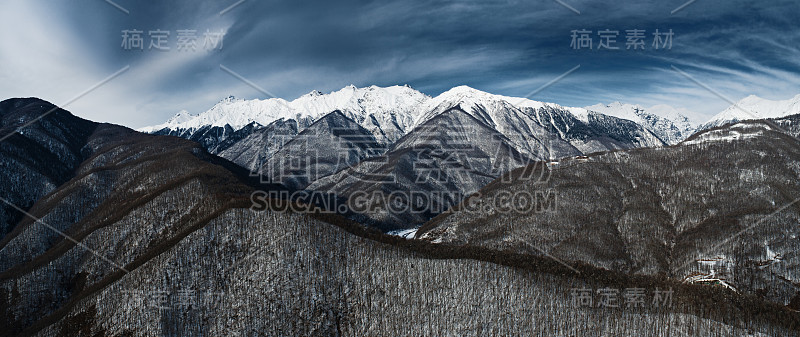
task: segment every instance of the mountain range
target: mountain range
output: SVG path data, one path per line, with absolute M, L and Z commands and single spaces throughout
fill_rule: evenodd
M 210 152 L 239 164 L 267 181 L 281 182 L 296 190 L 307 189 L 350 199 L 353 191 L 367 191 L 379 200 L 394 192 L 409 194 L 411 190 L 441 195 L 434 209 L 442 211 L 503 173 L 532 161 L 547 160 L 608 150 L 664 146 L 686 137 L 691 126 L 686 118 L 677 111 L 661 109 L 664 117 L 650 113 L 641 113 L 634 119 L 629 118 L 636 106 L 619 104 L 596 110 L 564 107 L 556 104 L 490 94 L 465 86 L 456 87 L 435 97 L 429 97 L 407 86 L 357 88 L 349 86 L 328 94 L 312 92 L 291 102 L 276 98 L 264 100 L 241 100 L 230 97 L 218 103 L 208 111 L 193 117 L 183 111 L 164 124 L 138 130 L 159 135 L 173 135 L 197 141 Z M 423 212 L 411 216 L 406 212 L 370 212 L 366 217 L 378 227 L 388 230 L 418 226 L 439 212 Z M 286 161 L 304 154 L 315 163 L 300 163 L 290 172 L 278 172 Z M 459 167 L 459 177 L 436 177 L 437 181 L 427 179 L 431 171 L 444 172 L 442 166 Z M 359 136 L 358 145 L 337 135 L 331 126 L 348 129 L 345 133 Z M 363 183 L 366 176 L 389 176 L 392 181 Z M 318 150 L 321 142 L 336 145 L 323 156 Z M 369 202 L 382 210 L 386 202 Z M 315 152 L 309 152 L 309 142 L 314 143 Z M 335 159 L 338 165 L 330 164 Z
M 685 135 L 685 119 L 669 115 L 669 108 L 615 104 L 593 108 L 574 108 L 483 93 L 460 86 L 431 99 L 407 87 L 347 89 L 327 95 L 312 93 L 301 98 L 319 110 L 292 109 L 294 102 L 223 100 L 213 109 L 219 120 L 183 113 L 147 134 L 117 125 L 87 121 L 36 97 L 0 101 L 0 154 L 3 201 L 0 208 L 0 336 L 256 335 L 352 336 L 375 335 L 491 335 L 792 336 L 800 330 L 800 275 L 797 241 L 800 212 L 797 204 L 800 119 L 797 115 L 762 121 L 734 122 Z M 344 201 L 348 209 L 307 198 L 281 198 L 301 192 Z M 645 303 L 631 306 L 624 294 L 641 289 Z M 668 290 L 669 304 L 660 302 L 659 292 Z M 619 295 L 617 305 L 607 302 L 608 293 Z
M 672 141 L 674 130 L 679 130 L 684 138 L 688 136 L 685 131 L 693 126 L 685 115 L 690 111 L 675 109 L 664 105 L 653 107 L 652 113 L 639 113 L 642 117 L 631 117 L 638 106 L 616 103 L 607 106 L 599 105 L 583 108 L 563 107 L 557 104 L 491 94 L 464 86 L 456 87 L 435 97 L 428 96 L 408 86 L 374 87 L 358 88 L 352 85 L 325 95 L 317 90 L 291 101 L 278 98 L 262 100 L 241 100 L 231 96 L 221 101 L 207 111 L 194 116 L 183 110 L 163 124 L 140 128 L 141 133 L 168 134 L 190 139 L 202 139 L 213 136 L 217 141 L 209 143 L 212 151 L 217 149 L 213 146 L 224 139 L 235 137 L 234 133 L 248 126 L 264 127 L 278 120 L 296 120 L 301 129 L 328 113 L 338 110 L 375 134 L 377 140 L 388 146 L 415 127 L 439 113 L 460 103 L 472 106 L 490 107 L 499 110 L 506 108 L 519 110 L 549 108 L 570 112 L 574 117 L 585 121 L 590 110 L 619 118 L 631 120 L 641 124 L 660 137 Z

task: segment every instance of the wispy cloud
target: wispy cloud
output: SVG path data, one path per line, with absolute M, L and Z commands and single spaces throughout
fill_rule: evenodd
M 329 92 L 350 84 L 362 86 L 408 84 L 433 95 L 462 84 L 509 96 L 523 95 L 578 63 L 581 69 L 535 97 L 569 106 L 583 106 L 600 102 L 621 101 L 649 106 L 662 103 L 697 111 L 696 119 L 707 118 L 728 106 L 671 71 L 670 65 L 678 66 L 734 99 L 753 94 L 774 99 L 789 98 L 800 92 L 797 38 L 793 14 L 800 10 L 800 3 L 784 0 L 767 3 L 733 0 L 722 6 L 718 2 L 698 1 L 674 13 L 670 13 L 684 2 L 599 3 L 587 0 L 565 1 L 582 13 L 578 15 L 555 2 L 533 2 L 520 0 L 460 1 L 409 0 L 320 2 L 315 3 L 244 1 L 222 15 L 218 14 L 237 2 L 221 3 L 217 1 L 115 2 L 130 11 L 129 15 L 99 0 L 80 0 L 64 3 L 41 0 L 8 0 L 0 4 L 0 27 L 8 32 L 0 46 L 0 91 L 6 96 L 37 96 L 56 102 L 75 95 L 76 87 L 88 86 L 127 63 L 132 66 L 119 83 L 111 83 L 74 103 L 70 109 L 83 117 L 137 127 L 159 123 L 181 109 L 199 113 L 229 94 L 251 98 L 264 98 L 260 93 L 218 69 L 222 63 L 274 94 L 291 99 L 315 89 Z M 224 47 L 221 51 L 189 53 L 122 50 L 120 34 L 122 29 L 170 30 L 173 47 L 177 29 L 225 29 Z M 571 50 L 570 30 L 586 28 L 594 32 L 606 28 L 619 31 L 620 51 Z M 675 38 L 672 50 L 627 51 L 624 46 L 626 29 L 663 30 L 674 29 Z

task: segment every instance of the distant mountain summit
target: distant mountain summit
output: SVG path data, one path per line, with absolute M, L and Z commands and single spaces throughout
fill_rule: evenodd
M 430 98 L 426 95 L 408 86 L 393 86 L 384 88 L 375 86 L 360 88 L 350 85 L 338 91 L 325 94 L 315 90 L 292 101 L 288 101 L 280 98 L 245 100 L 231 96 L 221 101 L 208 110 L 196 116 L 192 116 L 182 111 L 164 124 L 138 129 L 142 132 L 173 135 L 193 139 L 210 132 L 220 138 L 211 143 L 216 144 L 230 135 L 250 125 L 263 127 L 279 120 L 296 120 L 301 129 L 333 111 L 339 110 L 343 114 L 374 134 L 380 143 L 387 144 L 393 142 L 408 131 L 420 109 Z M 223 132 L 228 127 L 230 132 Z M 213 147 L 210 151 L 217 153 Z
M 732 105 L 713 117 L 707 122 L 699 127 L 698 130 L 703 130 L 730 123 L 747 120 L 778 118 L 786 117 L 800 113 L 800 94 L 792 98 L 785 100 L 770 100 L 759 97 L 755 95 L 751 95 L 743 99 Z
M 179 124 L 186 123 L 197 116 L 190 114 L 187 110 L 182 110 L 172 117 L 165 123 L 160 125 L 161 128 L 153 127 L 159 129 L 167 127 L 181 125 Z
M 685 109 L 679 109 L 666 105 L 658 105 L 648 108 L 637 105 L 614 102 L 609 104 L 598 104 L 585 107 L 585 109 L 616 117 L 633 121 L 643 126 L 655 134 L 666 143 L 671 144 L 676 144 L 688 137 L 695 131 L 696 125 L 690 121 L 687 115 L 693 114 Z

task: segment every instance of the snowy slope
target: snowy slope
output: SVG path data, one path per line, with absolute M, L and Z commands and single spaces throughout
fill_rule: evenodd
M 766 131 L 774 131 L 773 128 L 765 124 L 759 124 L 737 123 L 721 129 L 708 130 L 704 132 L 699 133 L 683 142 L 681 144 L 685 145 L 698 144 L 710 142 L 729 142 L 748 139 L 751 139 L 763 136 Z
M 587 110 L 580 108 L 576 108 L 564 107 L 559 104 L 536 101 L 525 98 L 513 97 L 492 94 L 468 87 L 462 85 L 451 89 L 443 93 L 427 102 L 426 113 L 420 116 L 415 124 L 419 125 L 456 105 L 460 104 L 465 111 L 472 112 L 473 117 L 475 117 L 489 125 L 495 126 L 509 113 L 503 110 L 519 111 L 526 108 L 538 109 L 543 108 L 551 108 L 568 111 L 584 122 L 587 121 Z M 487 114 L 480 115 L 475 113 L 476 107 L 481 107 L 485 109 Z
M 459 86 L 445 92 L 429 101 L 426 111 L 415 124 L 419 125 L 452 108 L 458 107 L 486 125 L 495 129 L 504 136 L 521 152 L 535 158 L 558 158 L 563 155 L 572 155 L 568 152 L 559 151 L 557 143 L 564 140 L 574 147 L 585 153 L 620 148 L 662 146 L 663 142 L 657 136 L 645 129 L 634 127 L 617 119 L 582 108 L 566 107 L 556 104 L 531 100 L 526 98 L 512 97 L 491 94 L 465 86 Z M 607 131 L 623 142 L 612 144 L 597 138 Z M 553 153 L 543 156 L 542 147 L 549 148 Z
M 686 115 L 692 115 L 691 112 L 685 109 L 679 109 L 666 105 L 657 105 L 649 108 L 645 108 L 639 105 L 625 104 L 618 102 L 614 102 L 610 104 L 598 104 L 586 107 L 585 109 L 611 116 L 636 122 L 651 131 L 668 144 L 676 144 L 688 137 L 695 131 L 696 125 L 690 121 Z
M 165 122 L 165 123 L 153 126 L 143 127 L 137 131 L 148 133 L 152 133 L 166 128 L 169 129 L 174 129 L 180 127 L 181 124 L 186 123 L 198 116 L 190 114 L 187 110 L 182 110 Z
M 754 95 L 750 95 L 711 118 L 708 122 L 699 127 L 699 130 L 711 128 L 738 121 L 769 118 L 779 118 L 800 113 L 800 94 L 790 99 L 775 101 L 762 98 Z

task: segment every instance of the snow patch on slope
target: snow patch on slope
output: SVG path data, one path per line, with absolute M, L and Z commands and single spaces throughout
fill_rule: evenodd
M 696 138 L 681 143 L 687 145 L 704 143 L 707 142 L 727 142 L 755 138 L 764 134 L 765 131 L 772 130 L 772 127 L 764 124 L 746 124 L 737 124 L 730 128 L 717 129 L 707 131 L 696 136 Z
M 419 227 L 414 227 L 416 228 L 397 230 L 388 232 L 387 234 L 400 237 L 406 239 L 412 239 L 415 237 L 417 230 L 418 232 Z

